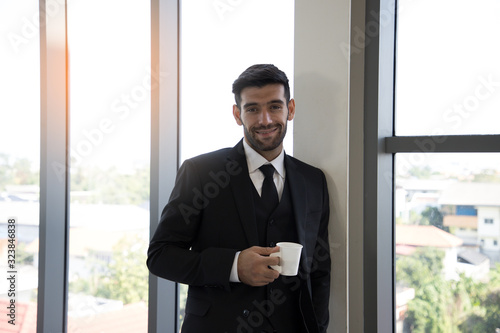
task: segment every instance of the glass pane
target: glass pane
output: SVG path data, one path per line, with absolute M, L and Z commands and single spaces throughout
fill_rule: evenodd
M 217 149 L 233 146 L 243 137 L 243 131 L 236 123 L 232 115 L 233 95 L 231 91 L 233 81 L 249 66 L 260 63 L 270 63 L 275 65 L 286 73 L 290 82 L 290 88 L 293 93 L 294 0 L 216 1 L 181 1 L 181 105 L 180 150 L 181 160 Z M 286 153 L 292 154 L 292 136 L 288 135 L 285 140 Z M 293 133 L 293 123 L 289 123 L 288 133 Z
M 180 104 L 181 108 L 180 139 L 180 157 L 181 161 L 199 154 L 226 147 L 233 147 L 243 136 L 243 129 L 236 124 L 232 114 L 232 107 L 235 102 L 232 92 L 232 82 L 249 66 L 260 63 L 272 63 L 287 74 L 293 93 L 294 0 L 219 1 L 181 1 L 181 67 Z M 292 137 L 294 123 L 289 123 L 284 145 L 288 154 L 293 154 Z M 181 285 L 180 306 L 180 322 L 183 317 L 187 287 Z
M 148 271 L 145 263 L 149 232 L 150 93 L 152 82 L 150 66 L 150 2 L 129 0 L 99 1 L 68 1 L 68 38 L 70 61 L 71 182 L 70 211 L 68 332 L 147 332 Z
M 38 1 L 0 1 L 0 30 L 3 36 L 0 40 L 0 225 L 0 270 L 2 274 L 0 281 L 0 332 L 12 332 L 20 326 L 28 332 L 36 332 L 38 271 L 39 201 L 40 130 L 40 59 L 38 19 Z
M 500 108 L 500 45 L 497 41 L 500 24 L 498 17 L 500 11 L 500 2 L 495 0 L 480 0 L 476 1 L 460 0 L 398 0 L 396 103 L 396 135 L 484 134 L 499 134 Z
M 396 315 L 398 332 L 493 332 L 499 327 L 500 295 L 500 154 L 401 154 L 396 154 L 395 218 L 396 242 Z

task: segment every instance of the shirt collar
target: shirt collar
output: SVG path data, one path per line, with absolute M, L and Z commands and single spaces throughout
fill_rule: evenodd
M 281 152 L 273 161 L 268 161 L 261 155 L 257 152 L 244 140 L 243 141 L 244 149 L 246 157 L 249 173 L 251 174 L 257 170 L 261 166 L 265 164 L 272 164 L 275 169 L 283 179 L 285 178 L 284 155 L 284 148 Z

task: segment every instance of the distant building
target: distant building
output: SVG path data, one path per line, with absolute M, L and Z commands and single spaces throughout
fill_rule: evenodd
M 427 180 L 417 179 L 397 179 L 395 189 L 395 217 L 400 218 L 405 221 L 409 221 L 410 217 L 410 211 L 420 213 L 426 208 L 430 206 L 437 207 L 440 195 L 445 189 L 455 182 L 454 180 L 432 179 Z
M 396 322 L 397 332 L 403 332 L 403 328 L 404 320 L 406 316 L 406 313 L 408 309 L 408 303 L 415 298 L 415 289 L 400 285 L 396 284 L 395 312 L 395 316 Z
M 463 274 L 476 280 L 486 280 L 489 274 L 490 262 L 489 257 L 475 250 L 467 249 L 464 250 L 463 244 L 463 240 L 456 236 L 440 229 L 434 226 L 410 225 L 406 225 L 396 224 L 396 255 L 407 256 L 413 254 L 418 247 L 429 247 L 440 248 L 445 252 L 445 256 L 443 260 L 443 272 L 446 279 L 459 279 L 459 274 Z
M 452 233 L 464 240 L 465 245 L 480 247 L 483 253 L 489 256 L 492 260 L 496 262 L 500 261 L 500 183 L 471 183 L 459 182 L 449 186 L 443 192 L 439 201 L 444 216 L 443 225 L 449 227 Z
M 458 254 L 457 272 L 465 274 L 465 276 L 470 277 L 476 280 L 485 280 L 488 276 L 490 265 L 490 259 L 485 255 L 477 251 L 471 250 L 465 250 Z

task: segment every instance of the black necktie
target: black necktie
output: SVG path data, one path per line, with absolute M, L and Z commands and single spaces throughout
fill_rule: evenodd
M 262 165 L 259 169 L 263 172 L 265 178 L 263 182 L 262 189 L 261 197 L 269 212 L 272 212 L 277 205 L 279 201 L 277 190 L 274 182 L 273 177 L 275 169 L 271 164 Z

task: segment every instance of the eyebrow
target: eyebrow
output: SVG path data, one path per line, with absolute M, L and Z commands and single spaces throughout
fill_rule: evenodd
M 275 99 L 277 100 L 273 100 L 266 103 L 266 105 L 274 104 L 278 104 L 285 105 L 285 102 L 279 99 Z M 245 109 L 251 106 L 255 106 L 259 104 L 255 102 L 244 103 L 243 108 Z

